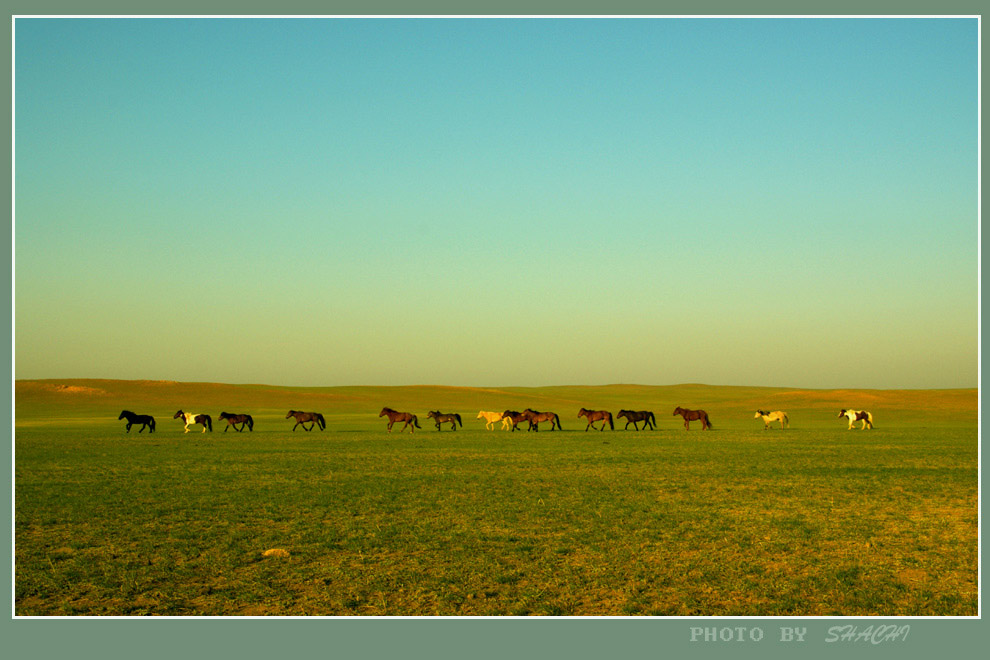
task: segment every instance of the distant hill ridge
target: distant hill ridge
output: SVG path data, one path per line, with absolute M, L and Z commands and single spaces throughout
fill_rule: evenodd
M 814 389 L 689 384 L 657 386 L 629 384 L 532 387 L 460 387 L 439 385 L 296 387 L 255 384 L 237 384 L 141 380 L 75 379 L 15 380 L 15 411 L 17 420 L 63 413 L 73 416 L 87 414 L 105 415 L 108 408 L 126 408 L 139 412 L 151 408 L 159 414 L 174 409 L 241 412 L 274 412 L 292 409 L 313 409 L 328 414 L 377 414 L 383 406 L 420 412 L 435 408 L 469 413 L 473 411 L 533 408 L 549 410 L 559 408 L 559 413 L 568 417 L 580 407 L 608 409 L 617 412 L 620 408 L 653 410 L 667 415 L 666 407 L 704 407 L 736 412 L 759 408 L 806 409 L 871 408 L 977 416 L 978 388 L 931 390 Z

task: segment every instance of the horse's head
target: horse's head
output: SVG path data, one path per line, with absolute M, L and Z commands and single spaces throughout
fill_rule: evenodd
M 184 414 L 182 410 L 178 410 L 173 417 L 173 419 L 178 419 L 182 417 L 183 415 Z
M 231 415 L 225 412 L 221 412 L 219 416 L 219 419 L 226 419 L 226 418 L 231 416 Z
M 840 418 L 846 415 L 847 411 L 846 409 L 841 409 L 837 417 L 841 417 Z
M 589 411 L 582 407 L 579 411 L 578 416 L 578 418 L 587 415 Z
M 761 410 L 757 410 L 754 416 L 754 419 L 759 418 L 766 414 L 768 414 Z
M 683 411 L 684 410 L 680 407 L 676 407 L 673 413 L 674 416 L 681 414 Z
M 121 412 L 119 418 L 118 416 L 118 420 L 124 419 L 126 417 L 125 416 L 130 412 L 125 410 Z
M 384 407 L 386 408 L 383 408 L 379 415 L 379 417 L 381 417 L 385 415 L 389 412 L 393 412 L 390 408 Z
M 297 411 L 291 410 L 287 413 L 287 414 L 285 418 L 288 419 L 294 415 Z

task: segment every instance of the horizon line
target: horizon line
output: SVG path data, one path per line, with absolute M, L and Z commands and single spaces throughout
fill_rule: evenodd
M 416 383 L 396 385 L 380 384 L 310 385 L 281 385 L 272 383 L 250 382 L 241 383 L 218 381 L 214 381 L 132 378 L 79 377 L 63 378 L 14 378 L 13 383 L 52 381 L 106 381 L 128 383 L 158 383 L 181 384 L 222 385 L 241 387 L 257 386 L 292 389 L 305 388 L 331 389 L 336 388 L 439 388 L 462 389 L 543 389 L 573 387 L 595 388 L 614 387 L 681 387 L 752 388 L 832 391 L 841 390 L 886 391 L 979 390 L 979 384 L 973 386 L 945 387 L 860 387 L 854 386 L 820 387 L 740 384 L 719 384 L 691 382 L 659 384 L 623 382 L 588 384 L 518 385 L 454 385 L 439 383 Z

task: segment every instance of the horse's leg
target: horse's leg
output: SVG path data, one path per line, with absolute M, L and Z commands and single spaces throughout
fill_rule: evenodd
M 292 430 L 294 432 L 299 425 L 300 423 L 297 419 L 297 421 Z
M 128 434 L 131 429 L 132 424 L 129 421 L 126 426 L 126 431 Z

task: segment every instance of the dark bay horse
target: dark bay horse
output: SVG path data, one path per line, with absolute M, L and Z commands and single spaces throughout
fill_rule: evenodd
M 211 433 L 212 431 L 212 418 L 206 414 L 186 413 L 180 410 L 173 416 L 173 419 L 183 419 L 185 427 L 184 433 L 189 433 L 189 425 L 194 424 L 201 424 L 203 428 L 202 432 L 205 433 L 208 428 Z
M 450 414 L 443 414 L 438 411 L 429 411 L 427 417 L 435 420 L 437 430 L 440 431 L 442 423 L 451 423 L 452 427 L 452 430 L 456 430 L 458 424 L 463 426 L 460 415 L 456 413 Z
M 700 420 L 703 426 L 703 430 L 711 429 L 712 427 L 707 414 L 704 410 L 689 410 L 678 407 L 673 411 L 673 416 L 681 415 L 684 419 L 684 425 L 687 430 L 689 430 L 689 422 L 695 420 Z
M 149 433 L 155 432 L 155 421 L 153 417 L 149 415 L 138 415 L 130 411 L 125 410 L 120 413 L 118 420 L 125 419 L 127 420 L 126 431 L 129 432 L 133 424 L 142 424 L 141 429 L 139 429 L 139 433 L 143 431 L 147 426 L 149 429 Z
M 639 430 L 637 423 L 644 422 L 644 430 L 649 427 L 655 429 L 655 418 L 653 412 L 649 411 L 637 411 L 621 410 L 616 416 L 616 418 L 626 417 L 627 421 L 624 430 L 628 428 L 628 423 L 633 423 L 636 430 Z
M 581 408 L 577 417 L 587 417 L 588 421 L 588 426 L 586 427 L 586 431 L 590 428 L 594 428 L 593 426 L 594 422 L 602 421 L 602 428 L 595 430 L 603 431 L 607 422 L 613 431 L 614 429 L 613 417 L 611 413 L 603 410 L 599 411 L 590 411 L 584 408 Z
M 522 413 L 516 411 L 506 410 L 503 415 L 502 419 L 510 421 L 511 427 L 511 431 L 515 431 L 518 424 L 524 421 L 528 421 L 528 417 Z
M 416 415 L 406 412 L 398 412 L 385 406 L 380 413 L 378 417 L 387 416 L 389 420 L 387 428 L 390 433 L 394 424 L 400 421 L 404 422 L 404 425 L 400 431 L 404 431 L 407 426 L 410 427 L 410 432 L 413 433 L 415 428 L 420 428 Z
M 235 431 L 242 432 L 246 426 L 250 431 L 253 431 L 253 418 L 248 414 L 233 414 L 225 412 L 222 412 L 219 417 L 220 420 L 226 420 L 228 425 L 223 428 L 225 433 L 232 425 Z M 241 428 L 237 429 L 237 424 L 241 424 Z
M 529 422 L 530 425 L 528 430 L 533 430 L 538 432 L 539 423 L 545 421 L 552 421 L 551 430 L 562 430 L 558 415 L 552 412 L 539 412 L 528 408 L 521 413 Z
M 304 430 L 311 431 L 317 425 L 321 426 L 321 430 L 325 430 L 326 426 L 325 421 L 322 414 L 313 412 L 305 412 L 290 410 L 286 416 L 286 420 L 292 417 L 296 419 L 296 423 L 292 429 L 293 433 L 299 425 L 303 426 Z M 311 422 L 311 426 L 307 429 L 304 423 Z

